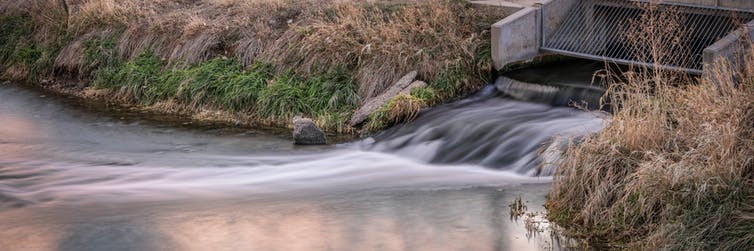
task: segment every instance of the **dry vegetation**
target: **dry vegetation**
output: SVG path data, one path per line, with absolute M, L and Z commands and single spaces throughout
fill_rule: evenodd
M 49 78 L 62 79 L 111 90 L 107 97 L 147 105 L 171 103 L 174 110 L 191 113 L 204 109 L 217 109 L 249 115 L 255 122 L 284 123 L 297 113 L 315 117 L 318 122 L 332 131 L 347 131 L 343 123 L 359 103 L 380 93 L 408 71 L 419 70 L 419 78 L 427 81 L 439 100 L 446 100 L 479 87 L 491 68 L 489 54 L 489 25 L 507 13 L 473 8 L 464 1 L 368 1 L 309 0 L 301 1 L 268 0 L 13 0 L 0 3 L 2 18 L 0 46 L 0 72 L 3 78 L 33 82 Z M 265 91 L 269 85 L 287 93 Z M 230 88 L 225 84 L 229 78 L 235 80 Z M 275 110 L 267 110 L 273 100 Z M 430 104 L 438 100 L 425 100 Z
M 601 133 L 585 139 L 568 150 L 555 177 L 554 188 L 548 199 L 547 206 L 552 220 L 570 229 L 572 233 L 595 242 L 601 242 L 618 248 L 688 250 L 753 250 L 754 244 L 754 49 L 741 49 L 746 59 L 742 66 L 720 61 L 711 75 L 696 80 L 658 69 L 635 69 L 617 78 L 608 94 L 616 112 L 611 122 Z M 633 42 L 645 45 L 662 44 L 645 51 L 647 58 L 656 63 L 676 49 L 662 30 L 649 28 L 640 33 L 631 34 Z M 663 21 L 661 27 L 672 27 L 675 19 L 660 16 L 656 21 Z

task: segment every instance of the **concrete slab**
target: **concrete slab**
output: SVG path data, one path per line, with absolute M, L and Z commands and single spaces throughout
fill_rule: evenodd
M 663 2 L 670 3 L 686 4 L 693 5 L 699 5 L 712 6 L 716 6 L 718 0 L 666 0 Z
M 733 8 L 746 10 L 750 10 L 754 11 L 754 1 L 750 0 L 719 0 L 719 3 L 718 3 L 720 7 L 729 8 Z
M 703 53 L 703 61 L 705 73 L 707 75 L 714 65 L 720 61 L 726 60 L 736 65 L 740 64 L 743 61 L 739 51 L 749 46 L 751 41 L 754 41 L 754 21 L 751 21 L 739 29 L 731 33 L 725 37 L 719 40 L 712 45 L 706 48 Z
M 754 1 L 750 0 L 664 0 L 664 2 L 669 3 L 673 3 L 704 6 L 723 8 L 728 8 L 746 10 L 754 10 Z
M 477 0 L 475 1 L 470 1 L 470 3 L 477 5 L 485 5 L 497 7 L 503 7 L 522 8 L 534 6 L 542 1 L 540 0 Z
M 532 7 L 526 7 L 498 22 L 492 25 L 491 30 L 492 40 L 492 58 L 496 69 L 499 70 L 511 63 L 528 60 L 539 54 L 539 41 L 541 40 L 540 23 L 540 9 Z
M 542 29 L 545 28 L 545 34 L 550 34 L 563 20 L 570 9 L 579 0 L 489 0 L 487 1 L 473 1 L 476 2 L 482 2 L 499 6 L 514 3 L 527 6 L 517 12 L 494 24 L 491 31 L 492 35 L 492 56 L 496 69 L 500 70 L 509 64 L 528 61 L 539 55 L 542 38 Z M 547 19 L 543 20 L 541 15 L 543 10 Z

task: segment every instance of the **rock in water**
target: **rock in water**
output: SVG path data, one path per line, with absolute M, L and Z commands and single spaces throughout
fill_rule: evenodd
M 294 128 L 293 133 L 294 143 L 298 145 L 323 145 L 327 144 L 326 136 L 324 132 L 319 128 L 315 124 L 310 118 L 295 117 L 293 120 Z

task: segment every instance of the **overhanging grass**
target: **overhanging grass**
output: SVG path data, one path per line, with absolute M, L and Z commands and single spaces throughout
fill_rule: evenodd
M 145 105 L 151 105 L 158 102 L 171 100 L 191 109 L 213 108 L 248 113 L 263 119 L 288 120 L 297 114 L 321 118 L 322 126 L 339 130 L 343 126 L 330 124 L 343 122 L 358 105 L 359 99 L 353 79 L 344 71 L 329 72 L 310 78 L 302 78 L 291 72 L 276 76 L 270 64 L 258 62 L 247 68 L 233 59 L 218 58 L 182 69 L 168 66 L 149 50 L 124 63 L 117 63 L 99 70 L 93 83 L 95 87 L 113 90 L 121 97 Z
M 356 108 L 360 100 L 355 90 L 356 86 L 352 77 L 342 70 L 337 70 L 310 78 L 304 79 L 290 72 L 288 72 L 278 77 L 266 88 L 262 91 L 257 105 L 260 111 L 259 114 L 263 117 L 284 117 L 288 118 L 298 115 L 307 115 L 320 114 L 330 112 L 340 112 L 349 113 Z
M 33 32 L 33 23 L 30 17 L 19 15 L 14 15 L 10 16 L 0 16 L 0 62 L 4 65 L 17 60 L 17 51 L 19 46 L 23 46 L 23 38 L 29 35 Z
M 174 70 L 166 72 L 170 77 L 160 80 L 168 85 L 166 90 L 175 90 L 176 93 L 170 93 L 177 96 L 179 100 L 197 108 L 207 106 L 237 111 L 251 111 L 260 93 L 272 76 L 269 64 L 257 63 L 245 71 L 242 65 L 235 60 L 219 58 L 211 60 L 184 70 Z
M 16 79 L 30 76 L 29 72 L 34 68 L 34 63 L 41 58 L 42 53 L 38 46 L 24 38 L 32 34 L 34 25 L 30 17 L 24 15 L 0 16 L 0 68 L 6 77 Z

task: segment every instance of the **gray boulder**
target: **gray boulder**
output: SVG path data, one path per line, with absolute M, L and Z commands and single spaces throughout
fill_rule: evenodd
M 397 95 L 411 84 L 412 84 L 418 73 L 417 71 L 412 71 L 403 77 L 380 95 L 370 99 L 365 102 L 352 116 L 349 122 L 349 126 L 356 126 L 364 122 L 369 116 L 371 114 L 377 111 L 378 109 L 387 104 L 390 99 Z
M 412 90 L 418 88 L 423 88 L 427 86 L 427 83 L 423 81 L 419 80 L 412 82 L 408 87 L 407 87 L 403 89 L 400 93 L 410 95 Z
M 293 119 L 293 123 L 294 127 L 293 132 L 294 143 L 298 145 L 323 145 L 327 144 L 326 134 L 318 127 L 315 124 L 311 119 L 299 117 L 298 116 Z

